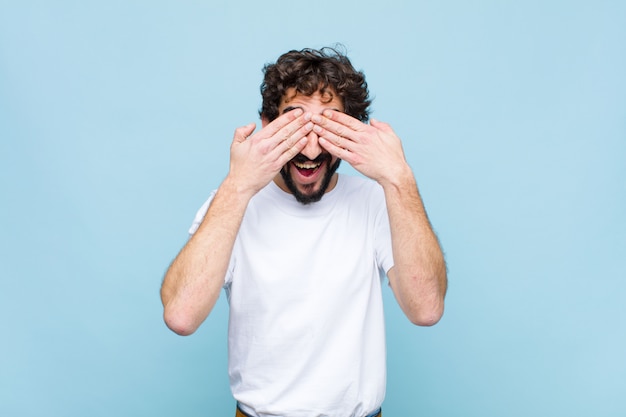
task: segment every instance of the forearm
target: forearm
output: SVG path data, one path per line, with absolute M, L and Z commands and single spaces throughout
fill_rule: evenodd
M 164 319 L 169 328 L 178 334 L 185 335 L 193 333 L 207 317 L 217 301 L 222 287 L 236 237 L 248 202 L 251 196 L 238 190 L 234 183 L 227 178 L 219 188 L 200 226 L 172 263 L 165 276 L 161 290 L 161 296 L 164 308 Z
M 412 322 L 423 325 L 435 324 L 440 318 L 443 312 L 443 304 L 447 283 L 445 262 L 437 239 L 430 225 L 411 170 L 406 161 L 400 140 L 389 124 L 371 119 L 369 126 L 343 113 L 334 111 L 325 111 L 323 116 L 313 116 L 312 121 L 316 124 L 315 131 L 320 137 L 319 142 L 328 152 L 346 161 L 360 173 L 377 181 L 384 189 L 391 231 L 394 266 L 388 272 L 389 280 L 395 295 L 403 311 Z
M 437 238 L 432 229 L 410 168 L 406 166 L 399 170 L 394 179 L 382 183 L 385 193 L 390 224 L 394 259 L 394 265 L 389 275 L 390 283 L 401 308 L 412 322 L 419 325 L 433 325 L 442 317 L 447 283 L 445 260 Z

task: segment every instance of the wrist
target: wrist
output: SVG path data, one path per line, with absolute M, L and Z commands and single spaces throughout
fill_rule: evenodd
M 219 186 L 219 190 L 226 194 L 230 195 L 233 198 L 239 199 L 246 203 L 259 191 L 254 189 L 248 185 L 229 174 L 223 181 L 221 185 Z
M 392 169 L 387 170 L 386 175 L 378 180 L 378 183 L 384 188 L 390 188 L 403 189 L 407 187 L 416 187 L 416 182 L 412 171 L 408 164 L 405 163 Z

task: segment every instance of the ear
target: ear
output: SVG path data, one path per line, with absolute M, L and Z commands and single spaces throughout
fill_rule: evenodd
M 266 117 L 261 117 L 262 128 L 266 127 L 270 122 L 269 121 Z

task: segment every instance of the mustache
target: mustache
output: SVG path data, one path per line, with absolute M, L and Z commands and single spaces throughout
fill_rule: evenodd
M 319 155 L 313 160 L 312 160 L 302 154 L 299 154 L 294 157 L 291 161 L 293 162 L 302 163 L 310 162 L 315 163 L 321 163 L 332 160 L 331 159 L 331 155 L 328 153 L 324 153 Z

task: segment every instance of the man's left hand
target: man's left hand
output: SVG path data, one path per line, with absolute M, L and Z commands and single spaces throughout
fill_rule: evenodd
M 314 132 L 318 135 L 320 145 L 331 154 L 347 162 L 362 174 L 382 184 L 386 182 L 394 183 L 399 178 L 407 172 L 408 166 L 404 154 L 400 138 L 396 135 L 391 126 L 386 123 L 371 119 L 369 125 L 338 111 L 327 110 L 321 115 L 314 115 L 312 119 L 314 125 Z

